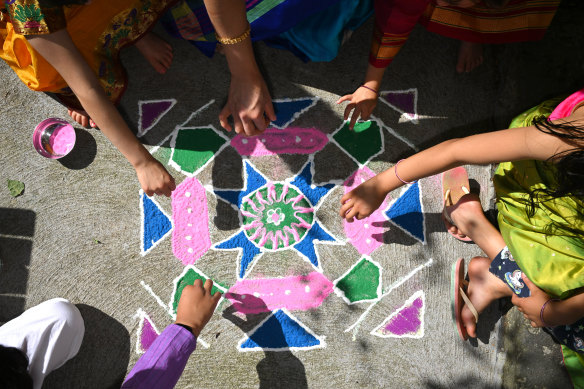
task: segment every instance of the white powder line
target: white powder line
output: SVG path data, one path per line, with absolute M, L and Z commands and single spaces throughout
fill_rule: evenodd
M 174 321 L 175 317 L 172 312 L 166 304 L 162 301 L 160 297 L 155 294 L 151 287 L 144 282 L 145 281 L 140 281 L 140 283 L 144 288 L 156 301 L 164 310 L 164 311 L 168 313 Z
M 356 335 L 362 322 L 367 316 L 373 307 L 382 300 L 385 296 L 389 295 L 392 291 L 400 286 L 412 277 L 418 272 L 426 267 L 431 266 L 434 260 L 431 257 L 427 262 L 417 267 L 405 276 L 400 279 L 396 281 L 380 296 L 378 300 L 370 305 L 361 315 L 356 322 L 345 330 L 344 332 L 348 332 L 353 330 L 353 335 L 352 340 L 355 341 L 356 339 Z
M 190 114 L 187 120 L 180 124 L 176 126 L 174 130 L 166 137 L 162 140 L 155 146 L 149 150 L 150 154 L 154 154 L 161 146 L 163 144 L 171 137 L 172 137 L 175 131 L 185 125 L 200 113 L 211 105 L 215 103 L 215 102 L 214 98 L 207 103 L 195 111 Z
M 380 124 L 381 122 L 381 127 L 384 128 L 392 135 L 408 145 L 411 148 L 415 151 L 418 152 L 420 151 L 418 147 L 417 147 L 408 139 L 398 133 L 390 127 L 388 126 L 379 119 L 371 115 L 371 119 L 376 119 Z

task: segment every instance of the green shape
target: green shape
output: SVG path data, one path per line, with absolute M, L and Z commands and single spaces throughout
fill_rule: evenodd
M 344 293 L 345 297 L 352 303 L 362 301 L 377 299 L 380 282 L 380 274 L 381 274 L 379 266 L 364 257 L 360 262 L 356 265 L 342 278 L 337 282 L 335 286 Z
M 361 164 L 365 164 L 370 158 L 380 152 L 382 147 L 382 140 L 380 130 L 378 124 L 373 121 L 356 123 L 353 130 L 349 130 L 349 123 L 346 123 L 339 131 L 335 133 L 333 137 L 339 144 L 343 148 Z
M 24 192 L 25 186 L 23 182 L 16 180 L 12 180 L 8 179 L 7 182 L 7 186 L 9 190 L 12 197 L 17 197 L 19 196 Z
M 179 301 L 183 290 L 185 286 L 194 284 L 195 280 L 201 279 L 204 284 L 207 279 L 206 277 L 192 268 L 189 268 L 183 276 L 177 281 L 175 291 L 173 298 L 173 304 L 172 308 L 174 313 L 176 314 Z M 213 286 L 211 290 L 211 294 L 213 294 L 217 291 L 223 293 L 228 289 L 213 280 Z
M 275 183 L 266 185 L 251 193 L 242 202 L 241 209 L 256 216 L 243 215 L 243 226 L 255 224 L 253 228 L 244 229 L 246 236 L 257 245 L 269 250 L 278 250 L 295 244 L 301 240 L 310 228 L 302 226 L 303 222 L 311 226 L 314 219 L 314 211 L 309 201 L 295 188 L 288 184 Z M 275 248 L 272 240 L 268 239 L 262 244 L 264 236 L 270 234 L 275 235 L 279 230 L 282 236 L 288 236 L 288 243 L 279 238 Z M 297 240 L 289 230 L 294 230 L 299 235 Z M 258 227 L 263 229 L 263 233 L 256 234 Z M 282 198 L 284 190 L 287 194 Z M 273 195 L 268 195 L 272 189 Z M 255 235 L 255 239 L 250 238 Z
M 225 144 L 226 140 L 215 132 L 212 128 L 199 128 L 195 129 L 181 129 L 178 133 L 172 156 L 172 160 L 179 165 L 184 172 L 193 173 L 206 164 L 221 147 Z
M 152 156 L 164 165 L 168 164 L 168 163 L 170 159 L 172 149 L 165 147 L 160 146 L 152 155 Z

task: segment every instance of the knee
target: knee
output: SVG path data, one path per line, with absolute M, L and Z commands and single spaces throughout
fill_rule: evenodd
M 49 300 L 43 303 L 46 307 L 48 312 L 51 312 L 52 319 L 57 323 L 65 330 L 64 332 L 69 333 L 72 338 L 75 339 L 82 339 L 85 331 L 84 321 L 78 308 L 66 299 L 56 298 L 55 299 Z M 80 346 L 81 340 L 79 340 L 79 344 Z

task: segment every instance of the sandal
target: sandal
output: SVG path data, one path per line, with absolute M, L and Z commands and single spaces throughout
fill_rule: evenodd
M 450 228 L 455 225 L 449 215 L 446 211 L 446 207 L 455 205 L 465 195 L 470 193 L 468 175 L 464 167 L 457 167 L 442 173 L 442 187 L 444 210 L 443 208 L 442 217 L 447 231 L 458 240 L 466 242 L 473 242 L 470 237 L 463 235 L 458 235 L 451 232 Z
M 465 276 L 464 262 L 463 258 L 459 258 L 452 266 L 451 277 L 451 290 L 450 294 L 451 300 L 451 306 L 452 318 L 455 323 L 460 337 L 463 341 L 467 340 L 469 336 L 463 323 L 461 315 L 462 309 L 465 303 L 475 318 L 475 323 L 478 322 L 478 312 L 466 294 L 466 290 L 468 286 L 468 281 L 466 281 Z

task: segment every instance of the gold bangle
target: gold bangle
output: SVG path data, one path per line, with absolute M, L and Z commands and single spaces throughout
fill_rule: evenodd
M 239 43 L 245 40 L 250 36 L 250 31 L 251 33 L 249 22 L 247 28 L 240 36 L 233 38 L 224 38 L 220 37 L 216 32 L 215 34 L 216 38 L 219 43 L 223 45 L 231 45 Z

